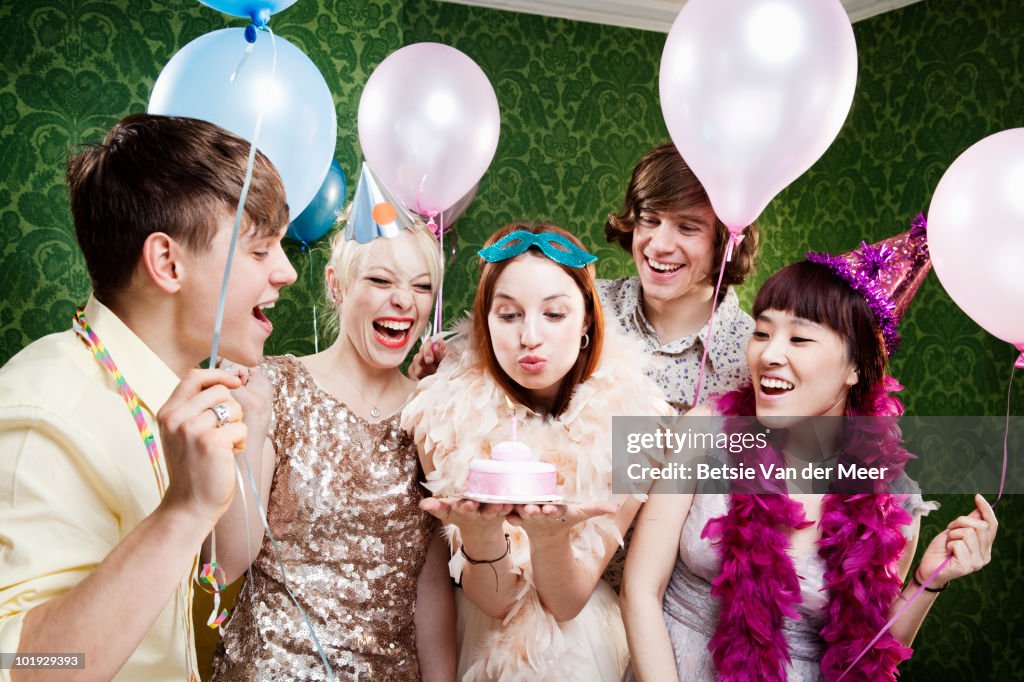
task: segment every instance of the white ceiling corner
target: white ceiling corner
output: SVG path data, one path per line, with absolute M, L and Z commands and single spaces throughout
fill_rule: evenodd
M 566 19 L 667 33 L 673 22 L 686 0 L 437 0 L 440 1 Z M 922 0 L 841 0 L 853 22 L 918 2 Z

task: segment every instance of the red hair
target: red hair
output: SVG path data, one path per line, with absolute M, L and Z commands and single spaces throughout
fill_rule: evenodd
M 576 362 L 563 379 L 551 411 L 552 416 L 558 416 L 568 405 L 576 386 L 589 378 L 598 365 L 603 345 L 604 329 L 604 318 L 595 283 L 595 269 L 593 264 L 577 268 L 550 261 L 573 279 L 583 296 L 586 314 L 591 318 L 587 333 L 591 339 L 587 347 L 581 349 Z M 494 353 L 488 320 L 493 301 L 496 282 L 504 270 L 515 259 L 510 259 L 492 263 L 481 260 L 481 274 L 473 305 L 473 328 L 477 345 L 476 350 L 485 367 L 511 399 L 525 405 L 532 405 L 528 390 L 513 381 L 500 366 Z M 514 231 L 524 231 L 536 234 L 550 233 L 563 236 L 582 249 L 586 249 L 577 237 L 563 228 L 548 224 L 535 224 L 513 223 L 497 229 L 483 245 L 488 247 Z

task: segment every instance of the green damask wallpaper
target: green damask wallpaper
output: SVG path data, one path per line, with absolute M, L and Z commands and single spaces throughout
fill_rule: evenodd
M 619 205 L 633 164 L 646 149 L 667 138 L 657 98 L 657 72 L 664 35 L 455 5 L 429 0 L 302 0 L 273 18 L 272 28 L 307 52 L 333 89 L 340 123 L 336 158 L 351 177 L 361 160 L 354 120 L 361 88 L 377 63 L 401 45 L 429 39 L 452 44 L 477 61 L 493 82 L 502 110 L 501 138 L 493 165 L 482 181 L 474 204 L 457 225 L 457 254 L 445 284 L 445 316 L 453 321 L 471 302 L 477 268 L 472 253 L 494 228 L 513 219 L 548 220 L 577 230 L 598 252 L 602 277 L 629 274 L 630 259 L 602 241 L 604 216 Z M 1017 0 L 927 0 L 856 24 L 860 73 L 853 111 L 835 144 L 814 168 L 781 194 L 762 215 L 763 255 L 757 277 L 740 291 L 747 305 L 766 275 L 810 249 L 844 250 L 902 229 L 916 212 L 927 208 L 931 193 L 948 164 L 974 141 L 999 130 L 1024 125 L 1024 6 Z M 190 0 L 13 0 L 0 9 L 0 364 L 34 338 L 66 327 L 74 307 L 88 296 L 88 279 L 75 244 L 62 183 L 64 158 L 75 144 L 99 139 L 115 120 L 144 107 L 159 69 L 177 49 L 204 32 L 242 23 Z M 918 654 L 903 667 L 904 679 L 1004 680 L 1023 677 L 1024 619 L 1016 605 L 1024 602 L 1024 518 L 1017 497 L 1007 497 L 997 508 L 1002 524 L 993 562 L 982 574 L 960 580 L 941 596 L 917 640 Z M 904 323 L 904 352 L 893 361 L 893 373 L 908 387 L 904 397 L 909 412 L 920 414 L 1003 414 L 1013 352 L 979 329 L 946 297 L 936 278 L 930 277 Z M 275 331 L 267 352 L 311 353 L 313 303 L 323 306 L 318 286 L 324 251 L 303 252 L 293 243 L 288 247 L 301 277 L 274 310 Z M 948 496 L 924 526 L 927 539 L 970 505 L 968 498 Z M 1016 414 L 1024 414 L 1024 383 L 1019 376 L 1013 394 Z
M 951 161 L 976 140 L 1003 129 L 1024 125 L 1024 6 L 1016 0 L 974 1 L 926 0 L 856 24 L 860 74 L 852 111 L 840 136 L 823 158 L 770 205 L 761 219 L 763 251 L 756 277 L 739 291 L 747 307 L 766 276 L 810 250 L 844 250 L 907 229 L 910 218 L 927 208 L 933 188 Z M 622 252 L 604 243 L 602 227 L 606 213 L 619 207 L 633 163 L 651 146 L 668 138 L 657 97 L 657 77 L 664 35 L 417 0 L 406 1 L 406 42 L 434 40 L 454 45 L 477 61 L 493 81 L 502 110 L 502 135 L 494 164 L 482 183 L 478 197 L 459 225 L 460 253 L 470 253 L 495 227 L 515 217 L 546 218 L 587 235 L 600 256 L 599 274 L 610 277 L 630 274 L 632 265 Z M 1007 604 L 1020 602 L 1024 572 L 1024 517 L 1017 497 L 1007 497 L 998 506 L 1002 523 L 994 563 L 978 576 L 962 580 L 941 597 L 917 638 L 918 654 L 902 667 L 904 679 L 1000 680 L 1024 677 L 1024 661 L 1015 643 L 1024 639 L 1024 618 Z M 981 330 L 950 301 L 933 274 L 922 289 L 903 324 L 904 352 L 895 358 L 891 372 L 908 387 L 903 397 L 910 414 L 1003 415 L 1014 350 Z M 455 264 L 446 310 L 463 310 L 471 303 L 475 263 L 464 257 Z M 974 507 L 967 496 L 942 496 L 943 508 L 924 521 L 922 537 L 929 540 L 956 516 Z M 1024 384 L 1018 376 L 1014 392 L 1014 414 L 1024 414 Z

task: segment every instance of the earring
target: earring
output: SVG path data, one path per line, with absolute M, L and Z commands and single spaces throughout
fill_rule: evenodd
M 582 338 L 580 348 L 582 350 L 588 348 L 590 344 L 590 340 L 589 333 L 585 333 Z

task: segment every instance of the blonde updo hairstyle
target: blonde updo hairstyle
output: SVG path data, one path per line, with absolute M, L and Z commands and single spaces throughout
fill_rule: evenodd
M 399 239 L 411 240 L 412 245 L 426 266 L 432 290 L 435 297 L 443 277 L 444 263 L 436 238 L 426 224 L 417 219 L 412 226 L 401 231 L 399 235 L 393 238 L 382 237 L 363 244 L 354 239 L 345 239 L 344 219 L 337 222 L 337 228 L 331 240 L 329 260 L 325 269 L 325 304 L 329 314 L 325 324 L 333 338 L 339 333 L 340 325 L 339 311 L 345 293 L 365 269 L 371 253 L 377 258 L 395 262 L 393 242 Z M 326 276 L 327 267 L 333 267 L 335 274 L 335 291 L 332 292 Z

